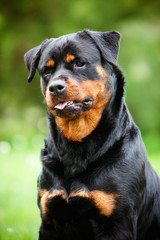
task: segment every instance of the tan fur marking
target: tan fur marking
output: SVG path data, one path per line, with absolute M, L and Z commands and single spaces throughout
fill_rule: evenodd
M 81 142 L 83 138 L 84 138 L 87 136 L 95 129 L 99 122 L 101 118 L 103 110 L 106 104 L 107 103 L 102 103 L 105 104 L 99 107 L 96 106 L 92 108 L 88 111 L 86 112 L 78 118 L 74 120 L 70 120 L 61 118 L 56 116 L 56 122 L 59 127 L 66 138 L 69 140 Z
M 62 199 L 66 199 L 67 197 L 67 195 L 65 191 L 63 190 L 54 190 L 48 197 L 49 199 L 59 196 L 63 197 L 62 198 Z
M 72 62 L 75 58 L 76 57 L 72 54 L 67 54 L 66 59 L 66 60 L 68 63 Z
M 90 198 L 90 192 L 86 190 L 78 190 L 73 192 L 72 192 L 70 196 L 68 197 L 70 198 L 77 197 Z
M 60 190 L 55 189 L 54 191 L 50 193 L 49 191 L 41 189 L 40 191 L 39 189 L 40 203 L 42 210 L 42 212 L 44 215 L 48 213 L 47 202 L 51 199 L 58 196 L 61 196 L 62 199 L 66 199 L 67 197 L 66 193 L 64 192 L 66 191 Z
M 99 209 L 100 214 L 104 215 L 108 217 L 110 217 L 112 214 L 116 206 L 116 202 L 118 197 L 118 194 L 114 194 L 114 193 L 109 194 L 103 191 L 96 190 L 92 191 L 84 190 L 83 189 L 70 193 L 72 194 L 68 197 L 70 198 L 75 197 L 81 197 L 88 198 L 93 201 L 93 202 L 97 209 Z
M 50 94 L 49 89 L 49 85 L 48 85 L 45 93 L 45 97 L 48 108 L 52 115 L 56 116 L 56 115 L 53 109 L 54 105 L 53 96 Z
M 101 79 L 105 80 L 107 76 L 106 73 L 105 69 L 101 66 L 97 66 L 97 70 L 99 74 L 101 77 Z
M 42 213 L 45 215 L 48 211 L 48 209 L 46 205 L 47 203 L 49 192 L 48 193 L 45 189 L 46 192 L 43 192 L 43 194 L 40 200 L 41 210 L 42 208 Z
M 85 98 L 92 96 L 95 98 L 95 105 L 88 111 L 84 113 L 78 118 L 74 120 L 65 119 L 58 117 L 55 118 L 57 124 L 66 138 L 69 140 L 75 141 L 79 141 L 80 142 L 94 130 L 97 126 L 101 118 L 104 109 L 111 97 L 111 92 L 107 91 L 108 83 L 108 78 L 106 73 L 104 69 L 100 66 L 99 67 L 98 65 L 97 70 L 100 75 L 102 79 L 95 81 L 88 80 L 84 81 L 80 84 L 76 81 L 68 79 L 67 83 L 69 87 L 68 94 L 69 99 L 73 99 L 73 96 L 76 96 L 77 99 L 74 99 L 75 100 L 81 101 Z
M 91 194 L 93 201 L 97 208 L 99 209 L 100 213 L 108 217 L 111 216 L 116 206 L 116 201 L 118 197 L 118 194 L 108 194 L 102 191 L 100 191 L 94 190 L 96 191 L 92 191 Z
M 40 198 L 44 197 L 42 196 L 48 191 L 46 189 L 39 189 L 38 193 Z
M 49 59 L 46 64 L 47 67 L 53 67 L 55 65 L 55 61 L 51 59 Z
M 89 97 L 94 97 L 94 105 L 91 109 L 86 112 L 82 112 L 78 118 L 74 119 L 61 118 L 56 115 L 54 109 L 54 99 L 49 92 L 49 88 L 47 88 L 45 95 L 47 105 L 49 110 L 55 117 L 56 123 L 63 134 L 68 140 L 77 141 L 81 142 L 84 138 L 90 134 L 97 126 L 101 118 L 104 109 L 111 97 L 111 93 L 108 89 L 108 78 L 105 70 L 102 66 L 97 66 L 97 70 L 102 79 L 91 81 L 93 80 L 85 80 L 80 83 L 75 80 L 71 79 L 67 79 L 67 101 L 75 101 L 80 102 Z M 68 61 L 75 56 L 68 54 Z

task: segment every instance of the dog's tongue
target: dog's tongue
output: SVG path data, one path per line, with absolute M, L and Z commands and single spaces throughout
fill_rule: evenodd
M 63 109 L 69 104 L 73 102 L 71 101 L 66 101 L 68 102 L 58 103 L 54 108 L 62 110 Z

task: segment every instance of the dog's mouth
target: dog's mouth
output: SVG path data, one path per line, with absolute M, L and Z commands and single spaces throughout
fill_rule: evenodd
M 54 110 L 57 116 L 67 118 L 77 117 L 84 113 L 83 112 L 87 111 L 92 108 L 94 104 L 94 100 L 93 97 L 90 97 L 80 102 L 78 101 L 65 101 L 57 103 L 54 107 Z

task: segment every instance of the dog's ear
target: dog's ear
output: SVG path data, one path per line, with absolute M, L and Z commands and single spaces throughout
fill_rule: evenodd
M 26 53 L 25 52 L 24 59 L 25 63 L 29 71 L 28 82 L 31 82 L 35 74 L 36 70 L 36 69 L 38 66 L 39 61 L 41 56 L 41 54 L 44 49 L 49 43 L 52 39 L 48 40 L 47 38 L 46 40 L 42 42 L 42 44 L 38 46 L 33 48 Z
M 86 32 L 92 39 L 101 53 L 102 57 L 107 61 L 114 65 L 117 65 L 118 54 L 119 50 L 120 35 L 121 34 L 116 31 L 106 32 L 98 32 L 86 30 L 83 32 Z

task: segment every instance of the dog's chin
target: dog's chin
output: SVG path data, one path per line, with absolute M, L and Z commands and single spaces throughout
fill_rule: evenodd
M 62 102 L 59 103 L 54 106 L 54 111 L 56 115 L 56 116 L 67 119 L 72 120 L 73 120 L 79 117 L 84 113 L 89 110 L 94 106 L 94 99 L 91 97 L 90 97 L 81 102 L 74 101 L 70 101 Z

